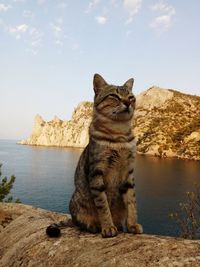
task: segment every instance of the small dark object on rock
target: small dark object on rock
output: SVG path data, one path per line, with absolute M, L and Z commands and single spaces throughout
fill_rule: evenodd
M 60 230 L 57 225 L 51 224 L 53 225 L 48 226 L 46 229 L 46 234 L 50 237 L 59 237 L 60 235 Z

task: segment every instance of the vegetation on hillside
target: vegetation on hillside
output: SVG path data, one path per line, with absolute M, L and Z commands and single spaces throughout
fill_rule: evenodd
M 13 175 L 12 175 L 9 180 L 6 176 L 2 176 L 2 174 L 1 170 L 2 164 L 0 164 L 0 202 L 13 202 L 13 197 L 9 195 L 11 190 L 13 187 L 16 177 Z M 15 202 L 20 202 L 20 200 L 18 199 L 16 199 Z
M 138 136 L 137 147 L 139 153 L 149 153 L 149 151 L 155 151 L 155 155 L 160 157 L 173 156 L 180 158 L 184 158 L 200 160 L 200 97 L 187 95 L 171 90 L 174 94 L 173 98 L 167 101 L 163 107 L 150 109 L 149 111 L 140 109 L 143 114 L 135 118 L 135 124 L 136 136 Z

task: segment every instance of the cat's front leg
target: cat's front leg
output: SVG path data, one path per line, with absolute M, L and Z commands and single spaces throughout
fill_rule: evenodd
M 102 175 L 102 171 L 98 170 L 95 170 L 93 174 L 91 175 L 90 180 L 90 190 L 96 207 L 101 227 L 101 232 L 103 237 L 113 237 L 117 235 L 118 231 L 113 222 L 112 217 L 107 199 L 107 194 L 106 196 L 105 189 L 106 189 L 104 184 Z
M 132 180 L 130 179 L 123 185 L 123 189 L 121 190 L 123 195 L 123 198 L 125 205 L 127 213 L 127 228 L 128 232 L 135 234 L 139 234 L 143 233 L 143 230 L 142 225 L 138 224 L 137 221 L 137 217 L 136 200 L 134 186 L 134 184 Z
M 101 232 L 103 237 L 112 237 L 116 236 L 118 232 L 117 229 L 113 223 L 113 222 L 110 210 L 107 199 L 106 193 L 104 192 L 97 192 L 99 191 L 95 189 L 96 191 L 94 195 L 93 194 L 94 200 L 94 202 L 97 209 L 98 215 L 100 221 L 101 227 Z M 92 190 L 94 194 L 94 189 L 92 189 Z

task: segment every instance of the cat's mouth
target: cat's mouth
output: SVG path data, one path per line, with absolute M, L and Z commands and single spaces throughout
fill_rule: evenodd
M 125 108 L 124 112 L 130 113 L 130 108 L 128 107 L 126 108 Z
M 131 109 L 128 107 L 126 107 L 126 108 L 120 111 L 113 111 L 114 116 L 115 115 L 120 114 L 127 114 L 125 113 L 130 114 L 131 113 Z
M 124 108 L 124 110 L 120 113 L 128 113 L 128 115 L 131 111 L 130 107 L 128 107 Z

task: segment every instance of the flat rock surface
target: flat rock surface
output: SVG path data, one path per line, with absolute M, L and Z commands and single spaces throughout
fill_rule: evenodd
M 93 234 L 81 232 L 75 227 L 69 227 L 62 230 L 62 235 L 58 238 L 49 238 L 45 233 L 46 227 L 52 222 L 69 218 L 64 214 L 60 214 L 21 204 L 10 204 L 0 203 L 0 267 L 34 266 L 37 267 L 43 266 L 47 267 L 74 266 L 85 266 L 90 267 L 94 266 L 103 267 L 123 267 L 127 266 L 136 267 L 150 266 L 154 267 L 159 266 L 200 266 L 200 241 L 185 240 L 177 238 L 147 235 L 134 235 L 125 233 L 121 233 L 116 237 L 108 239 L 103 239 L 100 234 Z

